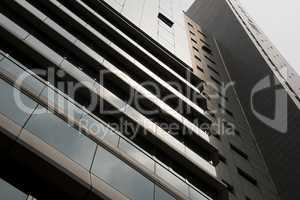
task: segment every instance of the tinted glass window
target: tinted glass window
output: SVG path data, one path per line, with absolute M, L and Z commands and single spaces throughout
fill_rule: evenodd
M 99 139 L 100 139 L 106 142 L 107 143 L 117 146 L 118 140 L 119 140 L 119 136 L 117 134 L 107 127 L 99 122 L 95 119 L 89 115 L 84 115 L 80 121 L 81 126 L 86 128 L 89 132 Z
M 34 113 L 32 117 L 28 122 L 25 128 L 47 143 L 66 155 L 66 156 L 80 164 L 87 169 L 89 169 L 91 165 L 92 159 L 96 148 L 96 144 L 91 140 L 72 127 L 71 127 L 64 121 L 52 113 L 48 112 L 44 107 L 39 106 L 37 110 L 42 114 L 36 114 Z
M 0 79 L 0 89 L 1 93 L 0 98 L 0 112 L 8 118 L 11 119 L 21 126 L 24 125 L 24 124 L 29 117 L 33 110 L 37 105 L 37 103 L 32 100 L 28 97 L 15 88 L 10 85 L 4 81 Z
M 41 96 L 47 100 L 47 103 L 58 108 L 66 115 L 71 117 L 76 120 L 80 120 L 80 119 L 84 113 L 82 110 L 77 107 L 72 103 L 61 95 L 52 89 L 48 87 L 42 92 Z
M 45 85 L 38 80 L 33 77 L 28 73 L 23 70 L 25 69 L 23 69 L 13 62 L 8 59 L 3 59 L 0 63 L 0 73 L 4 74 L 9 77 L 13 79 L 13 81 L 16 81 L 18 79 L 23 82 L 20 83 L 24 88 L 29 89 L 31 90 L 29 91 L 37 95 L 41 92 Z
M 4 180 L 0 179 L 0 199 L 3 200 L 25 200 L 27 197 L 27 195 L 17 189 L 6 182 Z
M 94 174 L 119 191 L 131 199 L 140 200 L 140 199 L 147 200 L 153 200 L 154 190 L 154 184 L 135 170 L 130 167 L 129 166 L 106 150 L 99 146 L 96 154 L 95 159 L 92 170 Z

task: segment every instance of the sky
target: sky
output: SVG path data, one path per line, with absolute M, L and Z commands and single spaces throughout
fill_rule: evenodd
M 255 21 L 256 23 L 263 31 L 269 38 L 272 42 L 279 50 L 282 54 L 288 61 L 291 66 L 300 74 L 300 52 L 298 48 L 300 45 L 300 1 L 296 0 L 286 0 L 282 1 L 276 0 L 240 0 L 240 1 L 245 9 Z

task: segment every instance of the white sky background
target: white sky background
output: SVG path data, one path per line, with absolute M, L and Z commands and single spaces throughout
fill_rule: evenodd
M 283 1 L 275 0 L 240 0 L 240 1 L 245 9 L 255 21 L 257 24 L 279 50 L 282 54 L 288 61 L 291 66 L 300 74 L 300 48 L 299 50 L 300 42 L 300 0 L 281 0 Z

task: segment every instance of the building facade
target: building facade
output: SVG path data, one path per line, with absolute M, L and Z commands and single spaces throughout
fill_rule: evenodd
M 194 3 L 186 14 L 199 24 L 204 29 L 215 37 L 226 65 L 226 69 L 231 78 L 235 83 L 235 89 L 254 136 L 263 156 L 281 199 L 298 199 L 300 194 L 296 187 L 299 185 L 299 169 L 298 154 L 299 139 L 298 135 L 299 129 L 299 119 L 300 115 L 299 108 L 299 91 L 300 77 L 280 53 L 268 38 L 244 9 L 239 1 L 235 0 L 222 1 L 213 1 L 199 0 Z M 278 25 L 278 29 L 282 28 Z
M 236 82 L 228 66 L 227 57 L 229 53 L 219 41 L 220 37 L 204 23 L 194 9 L 202 9 L 197 0 L 186 14 L 192 2 L 177 0 L 78 0 L 71 1 L 57 0 L 42 1 L 25 0 L 3 0 L 0 5 L 0 79 L 1 103 L 0 108 L 1 144 L 0 199 L 133 199 L 162 200 L 181 199 L 200 200 L 279 199 L 279 195 L 271 177 L 266 162 L 244 108 L 243 98 L 236 87 Z

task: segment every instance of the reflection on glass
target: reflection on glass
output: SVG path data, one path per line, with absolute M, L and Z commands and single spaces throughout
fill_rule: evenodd
M 24 71 L 25 70 L 23 70 L 14 63 L 8 59 L 6 58 L 0 62 L 0 72 L 6 75 L 12 75 L 16 77 L 20 76 Z
M 10 60 L 5 58 L 5 59 L 0 62 L 0 73 L 4 74 L 9 77 L 13 79 L 13 81 L 14 81 L 18 80 L 18 84 L 22 85 L 25 89 L 30 89 L 30 93 L 31 92 L 36 95 L 40 94 L 45 85 L 31 75 L 19 66 Z
M 146 167 L 153 172 L 154 172 L 154 161 L 146 155 L 143 153 L 138 149 L 123 139 L 120 139 L 119 147 L 122 151 L 127 153 L 128 154 L 137 161 L 144 165 Z
M 54 106 L 64 113 L 66 115 L 76 120 L 80 120 L 80 119 L 84 113 L 84 111 L 83 111 L 77 107 L 72 103 L 61 95 L 52 89 L 48 87 L 46 88 L 45 88 L 41 95 L 42 98 L 47 99 L 47 103 L 50 105 Z
M 119 136 L 110 129 L 104 125 L 102 124 L 91 116 L 89 115 L 84 115 L 80 121 L 80 126 L 85 129 L 91 134 L 95 137 L 106 142 L 107 143 L 117 146 L 118 140 L 119 140 Z
M 106 150 L 99 146 L 96 154 L 95 159 L 92 170 L 94 174 L 119 191 L 131 199 L 138 200 L 142 199 L 145 200 L 153 200 L 154 190 L 154 184 L 146 178 L 119 159 Z
M 17 189 L 6 182 L 4 180 L 0 179 L 0 199 L 3 200 L 25 200 L 27 197 L 27 195 Z
M 59 151 L 63 153 L 68 157 L 74 161 L 78 163 L 87 169 L 90 169 L 94 152 L 96 148 L 96 144 L 91 140 L 85 136 L 75 129 L 71 127 L 64 121 L 52 113 L 49 112 L 44 108 L 40 106 L 37 109 L 41 114 L 34 113 L 32 117 L 28 122 L 25 128 L 44 141 L 48 144 L 52 146 Z
M 34 109 L 37 105 L 37 103 L 32 100 L 28 97 L 15 88 L 10 85 L 4 81 L 0 79 L 0 89 L 1 93 L 0 98 L 0 111 L 1 113 L 21 126 L 25 123 Z

